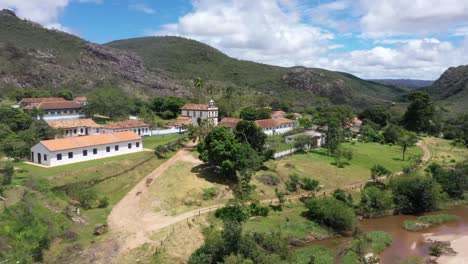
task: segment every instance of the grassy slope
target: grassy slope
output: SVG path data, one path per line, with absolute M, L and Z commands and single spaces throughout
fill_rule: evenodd
M 108 46 L 133 51 L 139 54 L 145 61 L 145 65 L 156 72 L 162 70 L 177 78 L 191 80 L 196 77 L 200 77 L 206 80 L 234 84 L 240 87 L 250 87 L 257 91 L 287 100 L 306 101 L 310 104 L 314 97 L 311 93 L 289 87 L 281 78 L 292 69 L 234 59 L 207 45 L 196 41 L 178 37 L 146 37 L 114 41 L 106 44 Z M 352 90 L 352 94 L 357 97 L 357 101 L 365 100 L 370 101 L 377 101 L 376 97 L 390 100 L 404 91 L 400 89 L 366 81 L 349 74 L 319 69 L 312 69 L 316 74 L 314 79 L 324 87 L 331 86 L 343 79 L 346 88 Z M 332 94 L 332 102 L 334 97 L 340 95 Z
M 449 144 L 452 141 L 433 137 L 427 137 L 423 139 L 425 144 L 429 149 L 432 155 L 431 160 L 442 164 L 450 164 L 454 165 L 457 162 L 463 161 L 468 159 L 468 150 L 461 148 L 454 148 Z
M 144 148 L 148 149 L 152 149 L 156 147 L 157 146 L 163 145 L 176 140 L 182 137 L 184 135 L 178 134 L 173 134 L 169 135 L 155 136 L 148 137 L 144 137 L 143 140 L 143 144 Z

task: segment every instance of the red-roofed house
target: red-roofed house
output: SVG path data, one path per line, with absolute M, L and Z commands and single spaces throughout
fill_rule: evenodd
M 109 124 L 105 126 L 101 129 L 102 133 L 110 133 L 126 131 L 132 131 L 139 135 L 140 136 L 150 136 L 151 134 L 150 128 L 149 130 L 150 125 L 139 120 L 124 120 L 126 121 L 114 122 Z
M 97 124 L 91 119 L 77 119 L 75 120 L 68 120 L 56 121 L 48 122 L 48 124 L 51 128 L 58 129 L 63 131 L 63 136 L 68 137 L 72 137 L 90 135 L 99 134 L 100 132 L 101 125 Z
M 21 101 L 23 101 L 27 99 L 42 99 L 37 101 L 39 103 L 29 103 L 22 108 L 25 110 L 31 110 L 35 109 L 40 110 L 40 114 L 38 114 L 37 119 L 42 119 L 48 122 L 50 121 L 69 120 L 84 118 L 85 116 L 83 109 L 81 104 L 72 101 L 62 100 L 52 101 L 54 100 L 43 100 L 44 98 L 26 98 Z M 51 99 L 50 97 L 46 99 Z M 32 100 L 30 101 L 36 101 Z
M 30 158 L 31 162 L 48 166 L 56 166 L 97 159 L 138 152 L 143 150 L 143 145 L 142 138 L 132 131 L 126 131 L 107 134 L 100 134 L 78 137 L 72 137 L 49 140 L 44 140 L 35 145 L 31 149 Z
M 229 128 L 227 129 L 231 131 L 238 125 L 236 124 L 242 120 L 241 118 L 225 117 L 219 122 L 219 124 L 217 125 L 226 127 Z
M 271 117 L 274 119 L 279 118 L 284 118 L 286 116 L 286 112 L 281 110 L 276 110 L 278 111 L 274 111 L 271 113 Z
M 73 101 L 78 103 L 82 105 L 87 105 L 88 101 L 89 100 L 85 97 L 76 97 Z
M 297 121 L 284 118 L 279 118 L 266 119 L 260 120 L 256 120 L 255 122 L 258 127 L 262 128 L 263 132 L 268 136 L 282 134 L 287 132 L 297 127 Z
M 216 107 L 213 100 L 209 100 L 209 104 L 185 104 L 181 109 L 182 116 L 189 117 L 193 125 L 198 126 L 198 121 L 199 119 L 204 120 L 202 119 L 207 119 L 211 125 L 216 126 L 218 125 L 218 107 Z

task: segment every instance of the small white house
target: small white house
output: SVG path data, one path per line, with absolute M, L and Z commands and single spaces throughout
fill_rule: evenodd
M 303 135 L 311 137 L 314 141 L 314 145 L 309 147 L 322 147 L 326 142 L 326 134 L 315 130 L 308 130 L 302 133 L 288 136 L 285 137 L 285 143 L 291 144 L 294 143 L 296 138 Z
M 62 136 L 67 137 L 71 137 L 91 135 L 97 134 L 101 133 L 101 126 L 93 121 L 92 119 L 79 119 L 75 120 L 68 120 L 56 121 L 48 122 L 48 125 L 52 128 L 64 131 Z
M 126 131 L 132 131 L 139 135 L 140 136 L 150 136 L 151 134 L 150 125 L 139 120 L 124 120 L 126 121 L 114 122 L 109 124 L 101 128 L 102 133 L 110 133 Z
M 269 136 L 282 134 L 292 130 L 297 127 L 297 121 L 279 117 L 278 118 L 257 120 L 255 121 L 256 125 L 262 129 L 265 134 Z
M 87 136 L 66 138 L 41 141 L 31 148 L 30 158 L 31 162 L 48 166 L 56 166 L 97 159 L 138 152 L 143 150 L 142 138 L 132 131 L 126 131 L 107 134 L 99 134 Z
M 210 99 L 209 104 L 185 104 L 181 109 L 182 116 L 188 117 L 190 118 L 193 125 L 198 126 L 198 120 L 200 119 L 202 120 L 207 119 L 211 125 L 216 126 L 218 125 L 218 107 L 216 107 L 214 101 Z

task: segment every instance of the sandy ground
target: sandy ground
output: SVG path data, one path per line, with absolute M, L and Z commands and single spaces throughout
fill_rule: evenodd
M 442 256 L 437 259 L 437 263 L 442 264 L 464 264 L 468 263 L 468 235 L 450 234 L 452 235 L 441 235 L 437 236 L 431 235 L 426 236 L 427 239 L 443 241 L 451 241 L 451 247 L 458 253 L 453 256 Z

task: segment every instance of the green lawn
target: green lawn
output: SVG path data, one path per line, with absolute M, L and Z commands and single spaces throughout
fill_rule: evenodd
M 175 141 L 180 138 L 184 136 L 183 134 L 169 134 L 171 135 L 153 136 L 143 137 L 143 147 L 147 149 L 152 149 L 156 147 L 157 146 L 167 144 L 167 143 Z
M 353 158 L 348 165 L 343 168 L 339 168 L 334 165 L 335 159 L 326 154 L 326 149 L 317 149 L 311 150 L 305 153 L 298 153 L 275 162 L 268 162 L 269 171 L 261 171 L 256 174 L 272 173 L 278 176 L 282 182 L 286 182 L 291 174 L 296 173 L 302 177 L 309 177 L 319 180 L 321 185 L 326 189 L 339 187 L 345 185 L 362 181 L 370 178 L 370 170 L 374 165 L 379 164 L 386 167 L 392 172 L 396 172 L 411 164 L 412 161 L 419 159 L 422 154 L 420 148 L 415 146 L 408 149 L 406 161 L 402 161 L 402 154 L 400 146 L 392 146 L 373 143 L 360 143 L 356 142 L 355 144 L 347 143 L 343 144 L 344 147 L 353 150 Z M 265 185 L 259 182 L 254 178 L 254 183 L 262 190 L 266 193 L 271 195 L 274 188 Z
M 451 141 L 444 139 L 432 137 L 426 137 L 422 139 L 426 145 L 429 149 L 431 153 L 431 161 L 437 162 L 443 164 L 449 165 L 450 164 L 455 164 L 455 162 L 459 162 L 468 159 L 468 148 L 453 147 L 450 145 Z
M 266 140 L 266 144 L 269 144 L 270 146 L 269 148 L 273 149 L 277 152 L 287 150 L 293 148 L 294 148 L 294 144 L 291 144 L 285 143 L 285 141 L 282 135 L 275 135 L 273 136 L 268 136 Z

